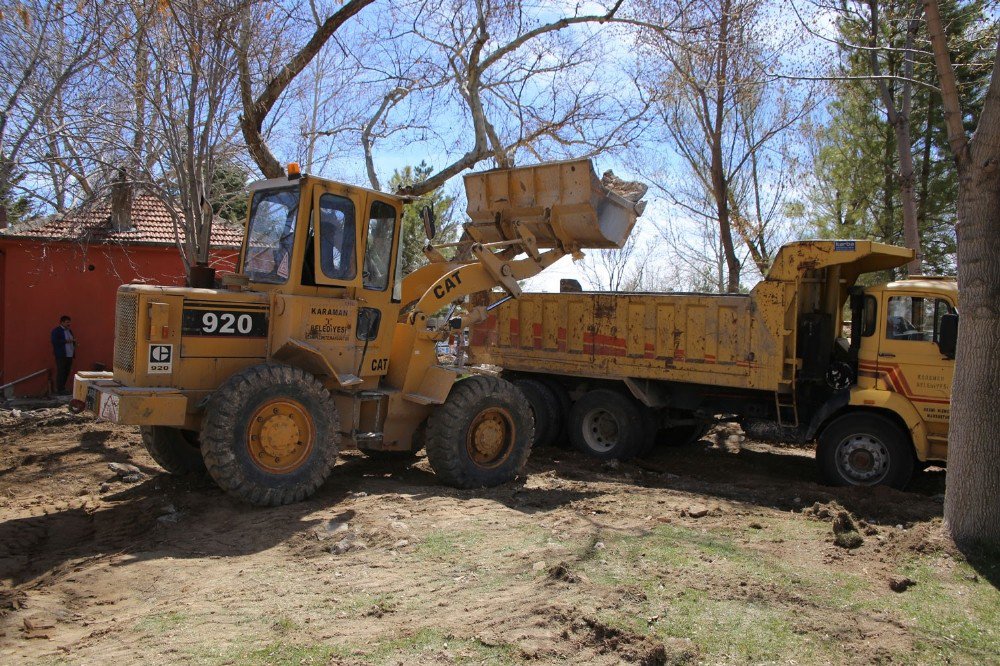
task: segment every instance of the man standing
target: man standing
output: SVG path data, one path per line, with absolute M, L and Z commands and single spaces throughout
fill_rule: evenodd
M 75 339 L 70 329 L 71 319 L 68 315 L 63 315 L 58 326 L 51 331 L 51 341 L 56 362 L 56 394 L 66 394 L 66 383 L 70 375 L 72 365 L 75 354 Z

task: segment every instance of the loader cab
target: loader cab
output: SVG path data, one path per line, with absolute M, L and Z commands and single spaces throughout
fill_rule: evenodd
M 398 302 L 401 294 L 400 255 L 401 200 L 390 195 L 308 176 L 293 179 L 271 179 L 251 185 L 250 210 L 239 270 L 256 290 L 355 298 L 360 295 L 367 300 Z
M 250 290 L 270 292 L 273 304 L 269 337 L 276 356 L 281 360 L 281 347 L 290 340 L 310 346 L 315 359 L 311 367 L 316 374 L 329 374 L 326 364 L 331 363 L 341 381 L 352 376 L 367 388 L 386 373 L 395 324 L 401 305 L 402 286 L 401 263 L 401 199 L 392 195 L 305 175 L 295 179 L 281 178 L 262 181 L 251 186 L 250 209 L 240 267 Z M 302 362 L 300 358 L 286 357 L 286 363 Z

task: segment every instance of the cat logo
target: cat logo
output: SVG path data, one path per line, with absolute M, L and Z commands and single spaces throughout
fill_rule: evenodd
M 160 345 L 151 345 L 149 348 L 149 354 L 147 372 L 149 374 L 168 374 L 172 372 L 172 344 L 162 344 Z
M 434 286 L 433 291 L 434 295 L 439 299 L 443 299 L 447 294 L 461 284 L 460 271 L 456 270 L 455 272 L 446 278 L 443 283 L 438 284 Z
M 371 363 L 371 372 L 382 372 L 387 369 L 388 361 L 387 357 L 380 359 L 373 359 Z

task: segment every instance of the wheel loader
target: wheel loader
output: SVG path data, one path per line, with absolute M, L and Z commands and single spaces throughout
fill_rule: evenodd
M 465 242 L 425 247 L 429 263 L 406 276 L 401 275 L 401 212 L 407 198 L 306 175 L 290 164 L 288 177 L 254 183 L 237 271 L 210 288 L 122 285 L 117 294 L 113 372 L 77 372 L 71 409 L 92 411 L 98 419 L 141 426 L 142 440 L 154 460 L 170 473 L 182 474 L 204 468 L 224 491 L 252 505 L 278 505 L 309 498 L 328 477 L 341 450 L 356 448 L 372 456 L 412 456 L 424 446 L 432 469 L 445 483 L 462 488 L 492 486 L 511 480 L 524 468 L 533 438 L 533 416 L 524 395 L 505 379 L 471 374 L 459 363 L 440 363 L 435 346 L 487 315 L 485 307 L 462 306 L 470 295 L 500 286 L 513 298 L 521 294 L 518 281 L 535 275 L 561 257 L 584 249 L 622 247 L 644 205 L 609 191 L 597 177 L 589 160 L 574 160 L 466 174 L 469 223 L 465 225 Z M 433 215 L 423 217 L 428 238 L 435 236 Z

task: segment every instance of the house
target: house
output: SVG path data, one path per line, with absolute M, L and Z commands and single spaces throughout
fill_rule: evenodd
M 22 379 L 4 391 L 6 397 L 45 395 L 51 388 L 55 367 L 49 332 L 58 324 L 61 315 L 68 315 L 73 319 L 72 328 L 78 344 L 73 371 L 110 368 L 112 364 L 116 289 L 122 284 L 137 282 L 170 285 L 184 285 L 185 273 L 169 211 L 160 199 L 145 194 L 127 198 L 125 206 L 111 201 L 0 230 L 0 386 Z M 217 218 L 212 229 L 210 265 L 224 271 L 234 269 L 243 235 L 242 227 Z

